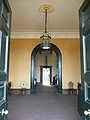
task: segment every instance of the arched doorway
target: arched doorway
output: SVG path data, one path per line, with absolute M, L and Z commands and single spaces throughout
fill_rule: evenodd
M 55 45 L 51 43 L 51 48 L 50 49 L 54 51 L 56 53 L 57 57 L 58 71 L 58 88 L 57 92 L 61 94 L 62 94 L 62 56 L 60 51 L 58 47 Z M 31 80 L 30 84 L 31 82 L 30 86 L 31 84 L 30 93 L 33 94 L 35 90 L 34 87 L 34 75 L 35 61 L 35 57 L 38 51 L 42 50 L 40 46 L 40 44 L 36 46 L 33 50 L 31 56 Z

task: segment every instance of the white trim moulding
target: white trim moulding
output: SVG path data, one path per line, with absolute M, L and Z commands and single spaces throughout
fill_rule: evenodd
M 22 38 L 40 38 L 40 36 L 41 32 L 11 32 L 11 39 Z M 80 38 L 79 33 L 80 32 L 50 32 L 52 39 L 57 38 Z

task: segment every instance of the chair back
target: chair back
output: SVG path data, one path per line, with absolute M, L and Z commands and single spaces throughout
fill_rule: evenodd
M 69 81 L 68 86 L 69 89 L 73 89 L 73 85 L 74 85 L 72 81 Z

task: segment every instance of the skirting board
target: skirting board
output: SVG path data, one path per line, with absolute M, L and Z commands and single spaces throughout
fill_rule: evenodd
M 14 94 L 21 95 L 21 89 L 10 89 L 10 94 L 13 95 Z M 67 94 L 68 95 L 69 94 L 68 89 L 64 89 L 62 90 L 63 94 Z M 77 89 L 73 89 L 73 94 L 76 95 L 77 95 Z M 26 89 L 26 94 L 30 94 L 30 89 Z M 23 93 L 24 95 L 24 92 Z M 72 92 L 71 93 L 72 95 Z

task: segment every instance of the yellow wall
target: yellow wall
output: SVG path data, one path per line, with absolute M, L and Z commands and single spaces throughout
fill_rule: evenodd
M 30 88 L 30 73 L 31 65 L 30 67 L 31 61 L 31 54 L 33 49 L 36 45 L 40 43 L 40 40 L 38 39 L 20 39 L 14 39 L 10 41 L 10 56 L 9 77 L 9 81 L 13 82 L 12 83 L 12 88 L 21 88 L 21 83 L 22 81 L 26 81 L 27 83 L 27 88 Z M 70 80 L 74 82 L 74 86 L 76 89 L 77 85 L 77 82 L 81 79 L 80 74 L 80 41 L 77 39 L 55 39 L 51 41 L 59 48 L 62 54 L 62 79 L 63 89 L 69 88 L 68 87 L 68 83 Z

